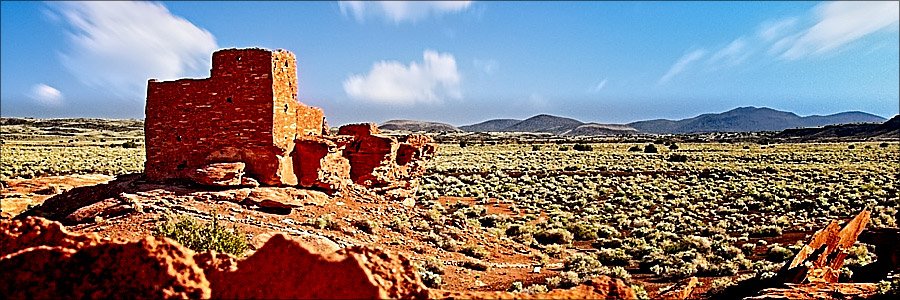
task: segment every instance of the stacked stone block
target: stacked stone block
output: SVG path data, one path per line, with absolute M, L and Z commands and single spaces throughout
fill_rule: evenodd
M 328 136 L 328 130 L 322 110 L 299 102 L 297 94 L 297 73 L 295 56 L 289 51 L 252 48 L 219 50 L 213 54 L 211 76 L 204 79 L 183 79 L 172 81 L 148 80 L 145 128 L 147 157 L 145 165 L 146 176 L 151 180 L 184 179 L 204 184 L 214 183 L 247 182 L 273 186 L 300 186 L 335 191 L 353 182 L 367 186 L 386 186 L 399 179 L 408 179 L 406 167 L 412 160 L 428 158 L 425 152 L 433 152 L 433 146 L 427 142 L 406 143 L 379 134 L 374 124 L 357 124 L 341 127 L 338 136 Z M 214 174 L 218 177 L 208 180 L 198 177 L 204 174 Z

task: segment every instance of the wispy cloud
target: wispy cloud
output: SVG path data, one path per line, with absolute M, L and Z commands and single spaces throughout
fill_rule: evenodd
M 387 104 L 411 105 L 419 103 L 429 104 L 442 103 L 446 98 L 461 99 L 460 77 L 455 58 L 452 54 L 426 50 L 423 54 L 423 63 L 412 62 L 408 65 L 395 61 L 381 61 L 374 64 L 368 74 L 362 75 L 353 74 L 343 82 L 344 89 L 348 96 L 358 100 Z
M 341 12 L 345 15 L 352 15 L 358 22 L 362 22 L 369 16 L 375 15 L 398 24 L 404 22 L 415 22 L 433 16 L 438 16 L 450 13 L 458 12 L 468 9 L 472 3 L 471 1 L 339 1 L 339 5 Z
M 147 2 L 56 2 L 49 5 L 59 14 L 68 26 L 69 47 L 61 55 L 62 63 L 75 75 L 87 84 L 104 88 L 123 96 L 140 97 L 144 92 L 148 78 L 171 79 L 208 71 L 210 54 L 218 47 L 214 37 L 211 33 L 172 13 L 162 4 Z
M 746 61 L 758 52 L 766 54 L 771 57 L 787 60 L 795 60 L 834 51 L 852 42 L 876 32 L 890 28 L 897 29 L 898 20 L 900 13 L 900 2 L 825 2 L 814 7 L 807 16 L 791 16 L 761 23 L 756 28 L 755 34 L 741 36 L 706 57 L 706 64 L 710 70 L 738 66 Z M 659 81 L 660 85 L 667 82 L 677 75 L 682 73 L 692 64 L 704 58 L 706 53 L 703 49 L 693 51 L 681 57 Z M 813 20 L 812 24 L 803 24 L 802 20 Z
M 43 106 L 50 107 L 57 107 L 62 105 L 64 97 L 62 93 L 57 89 L 44 83 L 40 83 L 33 86 L 31 91 L 26 95 L 31 99 L 38 104 Z
M 749 57 L 750 53 L 748 47 L 748 43 L 745 38 L 741 37 L 734 40 L 723 48 L 711 55 L 707 61 L 707 65 L 718 66 L 735 66 L 741 63 Z
M 663 84 L 667 82 L 677 75 L 681 73 L 692 64 L 697 61 L 703 58 L 707 53 L 707 51 L 703 49 L 698 49 L 688 53 L 684 55 L 673 64 L 670 68 L 660 79 L 658 83 Z
M 604 89 L 607 83 L 608 79 L 606 79 L 606 78 L 602 80 L 597 84 L 589 89 L 589 92 L 595 93 L 599 92 Z
M 779 38 L 783 36 L 794 29 L 798 22 L 798 17 L 790 17 L 784 19 L 772 21 L 766 21 L 759 25 L 756 34 L 759 38 L 765 41 L 772 41 Z
M 779 57 L 791 60 L 798 59 L 811 55 L 821 54 L 835 49 L 873 33 L 897 24 L 900 19 L 900 2 L 894 1 L 881 1 L 879 2 L 829 2 L 821 4 L 814 8 L 817 23 L 801 32 L 794 41 L 789 40 L 790 45 Z

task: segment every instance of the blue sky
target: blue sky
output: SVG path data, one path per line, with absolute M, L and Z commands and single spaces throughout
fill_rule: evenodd
M 331 125 L 364 121 L 381 122 L 390 119 L 423 119 L 462 125 L 494 118 L 525 118 L 542 112 L 602 123 L 619 123 L 656 118 L 682 118 L 744 106 L 765 106 L 806 115 L 856 110 L 891 117 L 900 111 L 900 45 L 897 2 L 472 2 L 407 3 L 397 2 L 141 2 L 5 2 L 0 3 L 2 48 L 0 52 L 0 112 L 4 116 L 142 118 L 147 78 L 208 77 L 210 53 L 218 48 L 245 47 L 284 48 L 297 54 L 301 102 L 323 108 Z

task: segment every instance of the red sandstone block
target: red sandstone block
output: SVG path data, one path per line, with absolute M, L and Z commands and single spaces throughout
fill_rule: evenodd
M 351 124 L 340 126 L 338 134 L 341 135 L 349 135 L 359 137 L 364 136 L 368 136 L 374 134 L 379 134 L 380 132 L 376 124 L 372 123 L 361 123 L 357 124 Z

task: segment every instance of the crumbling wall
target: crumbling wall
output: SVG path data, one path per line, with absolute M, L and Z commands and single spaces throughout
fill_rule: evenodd
M 406 186 L 403 182 L 424 170 L 416 161 L 427 159 L 434 149 L 427 137 L 404 138 L 402 142 L 392 137 L 380 135 L 376 126 L 370 123 L 342 126 L 337 136 L 328 136 L 328 130 L 322 110 L 298 102 L 296 57 L 288 51 L 257 49 L 228 49 L 214 52 L 210 78 L 161 82 L 151 79 L 148 84 L 145 128 L 147 155 L 145 166 L 147 177 L 152 180 L 180 178 L 202 184 L 219 186 L 257 184 L 280 186 L 300 186 L 335 191 L 352 182 L 369 187 Z

